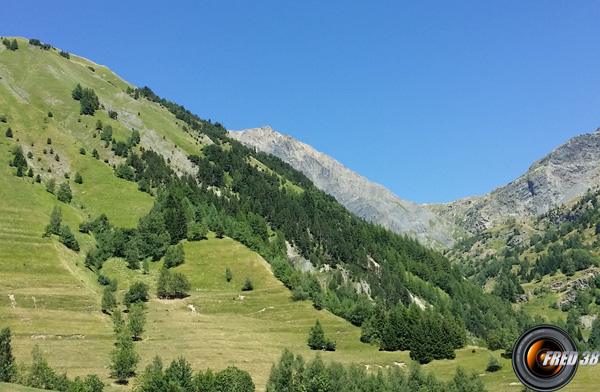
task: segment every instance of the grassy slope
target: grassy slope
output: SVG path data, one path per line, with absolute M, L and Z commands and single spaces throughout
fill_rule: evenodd
M 120 91 L 128 85 L 105 68 L 75 56 L 66 61 L 54 51 L 44 52 L 20 40 L 17 53 L 0 49 L 0 108 L 8 115 L 9 124 L 0 124 L 0 217 L 0 326 L 11 325 L 14 334 L 13 347 L 18 361 L 27 363 L 32 346 L 39 344 L 51 365 L 72 377 L 94 372 L 108 382 L 109 353 L 112 348 L 112 329 L 108 317 L 99 313 L 100 291 L 93 274 L 82 267 L 83 255 L 92 242 L 90 237 L 76 233 L 83 249 L 80 255 L 67 250 L 53 238 L 40 237 L 53 206 L 60 203 L 40 185 L 27 178 L 16 178 L 8 164 L 11 150 L 19 140 L 26 152 L 32 150 L 34 157 L 27 162 L 46 178 L 48 166 L 56 173 L 81 171 L 85 184 L 72 186 L 76 197 L 70 206 L 62 204 L 64 222 L 74 228 L 87 217 L 105 212 L 116 225 L 133 227 L 140 216 L 149 210 L 153 199 L 137 190 L 135 184 L 117 179 L 107 165 L 92 158 L 89 152 L 96 147 L 112 163 L 118 160 L 91 136 L 97 118 L 114 126 L 116 139 L 125 139 L 132 124 L 144 135 L 156 131 L 187 153 L 198 153 L 197 141 L 180 130 L 173 116 L 155 104 L 131 99 Z M 316 312 L 308 302 L 292 302 L 288 291 L 275 279 L 259 256 L 231 239 L 211 240 L 185 244 L 187 263 L 178 268 L 189 275 L 193 286 L 191 297 L 182 300 L 162 301 L 154 298 L 149 302 L 147 331 L 142 342 L 136 343 L 142 358 L 142 367 L 158 354 L 167 362 L 181 355 L 191 361 L 196 369 L 220 369 L 233 364 L 250 372 L 259 388 L 263 389 L 271 366 L 285 346 L 308 357 L 315 355 L 306 346 L 308 331 L 317 318 L 322 321 L 327 335 L 338 343 L 338 352 L 321 354 L 327 359 L 368 365 L 372 368 L 395 366 L 394 362 L 409 362 L 408 352 L 386 353 L 359 342 L 359 329 L 325 311 Z M 466 348 L 458 352 L 456 361 L 437 361 L 424 367 L 447 380 L 458 365 L 483 373 L 489 354 L 487 350 Z M 108 119 L 105 111 L 99 111 L 95 117 L 80 117 L 78 103 L 71 99 L 70 91 L 77 82 L 94 88 L 105 106 L 119 111 L 119 122 Z M 152 283 L 159 264 L 153 264 L 151 274 L 146 276 L 127 270 L 121 260 L 108 261 L 104 272 L 120 280 L 121 298 L 129 280 L 141 279 Z M 504 360 L 504 370 L 483 377 L 490 390 L 519 390 L 508 383 L 516 381 L 508 360 Z M 240 288 L 246 276 L 251 276 L 256 288 L 252 293 L 241 293 Z M 60 164 L 42 150 L 51 147 L 61 155 Z M 225 266 L 232 269 L 235 278 L 228 284 L 223 277 Z M 3 137 L 7 125 L 16 133 L 12 140 Z M 8 294 L 15 294 L 17 306 L 12 309 Z M 85 156 L 78 154 L 80 146 L 89 150 Z M 194 304 L 198 313 L 192 314 L 188 304 Z M 110 390 L 123 390 L 127 387 L 110 386 Z M 52 137 L 52 146 L 45 145 L 48 137 Z M 47 111 L 53 111 L 54 118 L 47 118 Z M 91 72 L 86 65 L 92 65 L 97 72 Z

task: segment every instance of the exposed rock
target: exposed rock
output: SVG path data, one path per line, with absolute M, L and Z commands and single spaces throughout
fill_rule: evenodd
M 600 128 L 593 133 L 576 136 L 555 149 L 542 159 L 532 164 L 529 170 L 516 180 L 485 195 L 466 198 L 447 203 L 427 205 L 430 209 L 442 217 L 461 226 L 473 234 L 504 222 L 509 217 L 520 219 L 533 217 L 541 214 L 584 193 L 591 188 L 597 187 L 600 183 Z
M 365 220 L 379 224 L 395 232 L 405 234 L 418 239 L 422 243 L 438 247 L 442 244 L 449 247 L 453 242 L 454 225 L 438 217 L 421 204 L 401 199 L 382 185 L 372 182 L 347 168 L 337 161 L 306 144 L 300 142 L 289 136 L 275 132 L 269 126 L 241 131 L 228 131 L 231 137 L 252 148 L 277 156 L 303 173 L 320 189 L 331 195 L 347 209 Z

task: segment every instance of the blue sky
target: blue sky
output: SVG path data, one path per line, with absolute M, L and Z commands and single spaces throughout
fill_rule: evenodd
M 21 1 L 4 4 L 0 35 L 32 37 L 105 65 L 136 86 L 149 86 L 158 94 L 183 105 L 202 117 L 222 122 L 228 129 L 242 129 L 266 125 L 312 145 L 373 181 L 381 183 L 403 198 L 425 203 L 443 202 L 490 191 L 520 176 L 535 161 L 575 135 L 594 131 L 600 124 L 600 2 L 496 1 L 270 1 L 185 1 L 177 2 L 137 1 L 75 2 Z

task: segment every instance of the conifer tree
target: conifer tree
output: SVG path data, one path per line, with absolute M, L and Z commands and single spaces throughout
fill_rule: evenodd
M 11 338 L 11 331 L 9 327 L 4 327 L 0 332 L 0 382 L 13 382 L 16 375 L 16 370 L 17 370 L 14 356 L 12 355 Z

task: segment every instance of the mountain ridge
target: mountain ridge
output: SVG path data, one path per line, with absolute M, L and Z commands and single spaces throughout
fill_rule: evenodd
M 451 246 L 457 233 L 455 227 L 428 210 L 424 205 L 398 197 L 382 185 L 371 181 L 348 168 L 333 158 L 294 138 L 277 132 L 267 126 L 239 131 L 228 131 L 229 136 L 252 148 L 277 156 L 305 174 L 316 186 L 334 197 L 351 212 L 368 221 L 377 223 L 395 232 L 412 236 L 433 247 Z

